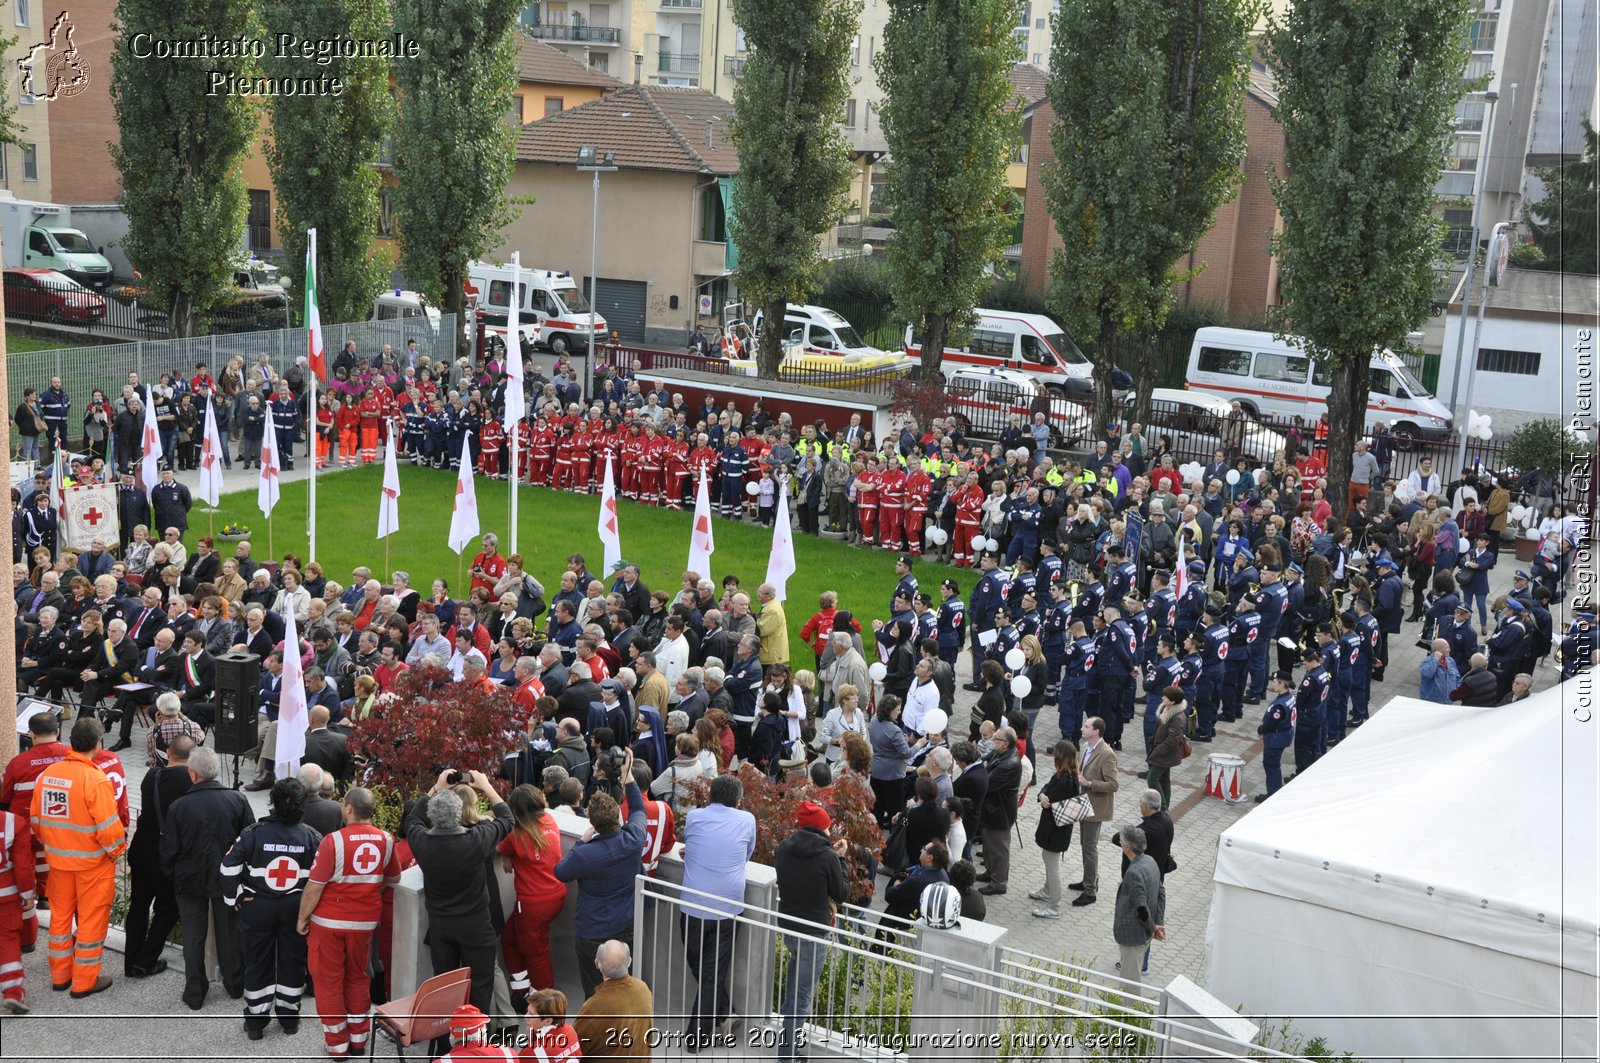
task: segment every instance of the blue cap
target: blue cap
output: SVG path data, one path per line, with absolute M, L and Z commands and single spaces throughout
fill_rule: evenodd
M 1597 614 L 1589 612 L 1576 612 L 1573 614 L 1575 619 L 1590 622 L 1594 622 Z
M 1514 597 L 1508 597 L 1505 604 L 1509 608 L 1518 613 L 1524 611 L 1527 607 L 1521 600 Z
M 1291 562 L 1288 568 L 1298 574 L 1303 574 L 1303 568 L 1297 563 Z
M 1241 546 L 1238 550 L 1238 555 L 1249 561 L 1255 561 L 1255 555 L 1248 546 Z
M 1385 555 L 1377 559 L 1376 566 L 1381 569 L 1398 570 L 1398 566 L 1392 558 Z
M 1203 574 L 1206 570 L 1206 564 L 1201 561 L 1193 561 L 1188 564 L 1187 571 L 1192 574 Z
M 1516 571 L 1513 578 L 1531 582 L 1531 578 L 1526 571 L 1519 571 Z

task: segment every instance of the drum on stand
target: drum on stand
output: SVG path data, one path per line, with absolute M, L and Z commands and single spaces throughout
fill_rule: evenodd
M 1229 803 L 1237 803 L 1245 800 L 1246 796 L 1243 791 L 1242 770 L 1244 763 L 1243 758 L 1233 755 L 1216 753 L 1208 755 L 1208 768 L 1206 784 L 1206 793 L 1208 797 L 1217 798 Z

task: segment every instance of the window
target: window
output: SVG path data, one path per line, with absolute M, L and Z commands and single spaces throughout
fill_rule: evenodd
M 530 30 L 538 27 L 540 23 L 540 7 L 539 3 L 533 3 L 524 8 L 520 14 L 519 21 L 523 27 Z
M 712 184 L 702 189 L 700 199 L 700 214 L 699 239 L 703 241 L 723 243 L 727 240 L 724 205 L 719 184 Z
M 1046 27 L 1046 19 L 1042 17 L 1034 20 L 1034 29 L 1039 30 L 1044 30 Z
M 495 280 L 490 283 L 489 304 L 496 307 L 508 307 L 511 290 L 511 281 Z M 519 286 L 523 297 L 519 305 L 526 305 L 527 301 L 528 284 L 524 283 Z
M 1390 370 L 1380 367 L 1371 367 L 1369 375 L 1369 390 L 1371 394 L 1395 397 L 1408 397 L 1398 378 Z
M 602 72 L 608 72 L 609 57 L 603 53 L 595 53 L 590 55 L 589 65 L 593 68 Z
M 28 181 L 38 181 L 38 152 L 36 143 L 25 143 L 20 145 L 22 153 L 23 167 L 23 180 Z
M 560 113 L 564 108 L 564 97 L 554 96 L 546 96 L 544 99 L 544 116 L 547 117 Z
M 1257 352 L 1255 359 L 1255 376 L 1259 379 L 1270 381 L 1298 384 L 1305 384 L 1309 360 L 1307 357 Z
M 382 186 L 379 191 L 379 204 L 380 210 L 377 226 L 377 232 L 380 237 L 393 238 L 395 234 L 395 208 L 393 196 L 395 190 L 390 186 Z
M 1030 24 L 1031 18 L 1031 2 L 1025 2 L 1022 6 L 1018 26 L 1025 29 Z
M 1541 352 L 1486 348 L 1481 348 L 1478 354 L 1477 369 L 1483 371 L 1510 374 L 1537 376 L 1540 370 Z
M 1498 27 L 1498 11 L 1483 10 L 1472 26 L 1469 34 L 1471 51 L 1493 51 L 1495 47 Z
M 4 182 L 7 178 L 6 156 L 5 145 L 0 144 L 0 182 Z
M 271 190 L 250 189 L 248 193 L 247 236 L 251 250 L 269 250 L 272 245 L 271 212 Z
M 505 117 L 506 124 L 513 129 L 519 129 L 523 123 L 523 96 L 519 94 L 514 94 L 511 99 L 511 103 Z
M 609 4 L 591 4 L 589 10 L 589 25 L 596 27 L 609 27 Z
M 28 0 L 15 0 L 14 8 L 15 10 L 15 24 L 19 27 L 26 27 L 30 24 L 29 19 L 29 13 Z
M 1324 362 L 1316 360 L 1313 364 L 1313 373 L 1312 382 L 1315 387 L 1331 387 L 1332 373 L 1330 367 Z
M 845 105 L 843 125 L 847 128 L 855 129 L 856 123 L 856 115 L 857 101 L 852 98 L 846 101 Z
M 1198 361 L 1198 367 L 1201 372 L 1216 373 L 1226 375 L 1249 376 L 1251 357 L 1250 352 L 1216 347 L 1202 347 Z
M 746 35 L 743 29 L 736 30 L 735 48 L 737 52 L 743 52 L 747 50 Z
M 29 233 L 28 243 L 30 252 L 46 256 L 52 255 L 52 250 L 48 236 L 40 230 L 34 230 Z
M 1047 349 L 1034 335 L 1023 334 L 1021 338 L 1021 356 L 1024 361 L 1035 364 L 1049 364 L 1052 360 Z
M 1032 56 L 1031 61 L 1033 65 L 1038 66 L 1042 65 L 1042 53 L 1033 53 Z
M 969 348 L 973 353 L 991 357 L 1008 359 L 1013 355 L 1014 344 L 1012 334 L 977 328 L 974 332 Z
M 873 110 L 873 104 L 869 102 L 865 105 L 864 114 L 864 122 L 863 127 L 864 131 L 870 131 L 871 127 L 871 118 Z
M 859 67 L 861 62 L 862 44 L 862 38 L 860 34 L 857 34 L 852 44 L 851 63 L 852 67 Z

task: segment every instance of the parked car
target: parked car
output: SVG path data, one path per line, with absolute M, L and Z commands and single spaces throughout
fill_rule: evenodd
M 5 298 L 8 314 L 58 323 L 85 324 L 103 319 L 106 312 L 105 298 L 57 270 L 30 268 L 4 269 Z
M 951 412 L 964 436 L 998 440 L 1007 428 L 1013 413 L 1021 418 L 1024 425 L 1031 425 L 1034 413 L 1045 412 L 1050 431 L 1050 448 L 1069 448 L 1088 435 L 1090 418 L 1085 406 L 1060 397 L 1030 374 L 1015 370 L 996 368 L 966 368 L 946 363 L 941 367 L 951 399 Z
M 1229 400 L 1204 392 L 1167 388 L 1154 388 L 1152 392 L 1152 410 L 1149 422 L 1144 425 L 1144 437 L 1152 442 L 1161 435 L 1169 436 L 1180 464 L 1189 460 L 1208 461 L 1215 449 L 1225 449 L 1226 422 L 1232 406 Z M 1276 452 L 1287 447 L 1287 441 L 1281 433 L 1262 424 L 1246 410 L 1242 449 L 1246 455 L 1269 464 Z M 1128 410 L 1131 415 L 1132 399 L 1130 395 Z

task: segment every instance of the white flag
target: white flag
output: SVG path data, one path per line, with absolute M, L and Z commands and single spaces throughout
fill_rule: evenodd
M 524 381 L 519 320 L 520 286 L 520 252 L 514 252 L 512 258 L 512 292 L 508 304 L 506 339 L 506 385 L 504 418 L 503 422 L 507 432 L 515 434 L 517 425 L 525 415 Z
M 146 393 L 150 400 L 144 404 L 144 423 L 142 431 L 142 457 L 140 468 L 141 485 L 148 496 L 159 480 L 159 463 L 163 455 L 161 441 L 154 410 L 154 393 L 152 389 Z
M 258 507 L 264 516 L 269 516 L 280 497 L 280 482 L 281 463 L 275 431 L 269 421 L 263 436 L 259 458 L 260 470 L 258 482 Z
M 222 447 L 215 417 L 214 405 L 207 398 L 198 490 L 198 496 L 213 508 L 218 507 L 222 484 Z
M 63 494 L 61 533 L 61 546 L 82 552 L 90 549 L 96 538 L 114 546 L 119 540 L 120 531 L 116 484 L 90 484 L 67 488 Z
M 293 611 L 287 610 L 285 620 L 284 659 L 280 687 L 280 703 L 274 765 L 277 779 L 293 778 L 298 770 L 300 760 L 305 752 L 305 739 L 308 728 L 308 713 L 298 636 Z
M 1179 530 L 1176 562 L 1173 574 L 1172 586 L 1176 597 L 1181 599 L 1189 583 L 1189 578 L 1187 571 L 1186 545 L 1184 539 L 1183 528 L 1180 524 Z
M 687 570 L 699 573 L 704 578 L 711 579 L 711 557 L 715 549 L 707 473 L 702 471 L 697 490 Z
M 457 484 L 449 532 L 448 546 L 460 555 L 466 546 L 480 535 L 479 515 L 476 501 L 469 442 L 464 436 Z
M 393 423 L 388 423 L 388 439 L 385 451 L 385 461 L 380 503 L 377 538 L 381 539 L 399 530 L 398 500 L 401 491 L 397 465 Z
M 609 453 L 606 458 L 605 478 L 603 482 L 597 530 L 603 546 L 604 564 L 603 572 L 612 573 L 622 559 L 613 476 L 612 457 Z
M 774 587 L 776 600 L 782 603 L 786 598 L 786 581 L 796 570 L 793 539 L 789 519 L 787 491 L 779 488 L 772 543 L 765 581 Z

